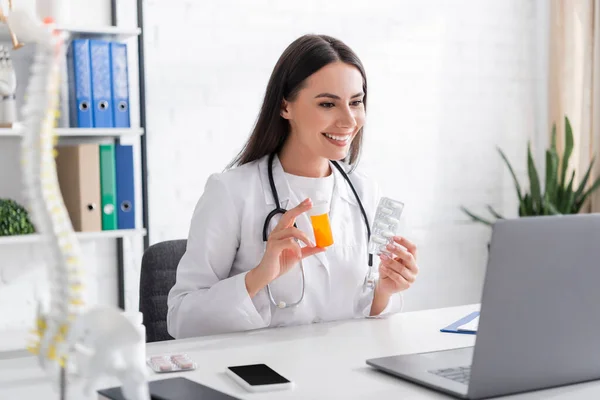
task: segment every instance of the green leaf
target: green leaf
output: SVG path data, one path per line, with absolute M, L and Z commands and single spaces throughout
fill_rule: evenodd
M 573 150 L 574 142 L 572 130 L 568 117 L 565 117 L 565 138 L 563 158 L 561 167 L 562 167 L 560 184 L 564 187 L 566 175 L 569 159 Z
M 546 151 L 546 169 L 545 188 L 544 199 L 548 202 L 555 204 L 557 203 L 558 174 L 558 156 L 554 150 L 550 149 Z
M 562 187 L 559 181 L 558 171 L 559 159 L 557 151 L 557 143 L 556 138 L 557 136 L 556 123 L 553 123 L 552 129 L 550 149 L 547 150 L 546 175 L 546 189 L 545 189 L 547 201 L 551 202 L 555 207 L 559 204 L 563 193 Z M 549 173 L 549 169 L 554 169 L 553 178 L 553 182 L 551 185 L 551 193 L 548 189 Z M 557 168 L 553 168 L 555 163 Z M 549 152 L 551 156 L 547 156 Z
M 526 193 L 523 199 L 522 206 L 519 211 L 519 216 L 531 216 L 535 215 L 534 212 L 532 202 L 530 195 Z M 521 209 L 523 210 L 521 213 Z
M 493 222 L 478 216 L 474 214 L 464 207 L 461 207 L 461 210 L 469 216 L 473 221 L 482 223 L 489 226 L 493 225 Z
M 600 188 L 600 176 L 585 193 L 582 197 L 577 203 L 578 205 L 578 210 L 582 207 L 586 200 L 589 195 L 590 195 L 599 188 Z
M 575 201 L 578 202 L 580 201 L 584 190 L 588 180 L 595 160 L 593 157 L 588 168 L 582 180 L 581 181 L 579 186 L 575 194 Z
M 542 198 L 541 194 L 539 178 L 537 170 L 535 166 L 531 152 L 530 146 L 528 143 L 527 150 L 527 154 L 528 172 L 530 181 L 530 185 L 533 207 L 536 212 L 541 212 L 542 208 Z
M 27 211 L 24 207 L 20 205 L 13 200 L 0 198 L 0 236 L 11 235 L 18 235 L 35 232 L 35 229 L 29 219 Z
M 504 219 L 504 217 L 494 210 L 492 206 L 491 205 L 487 205 L 487 208 L 489 211 L 495 218 L 500 219 Z
M 510 163 L 507 158 L 503 152 L 500 148 L 497 148 L 497 149 L 508 168 L 513 179 L 517 194 L 519 200 L 520 208 L 519 212 L 524 212 L 526 211 L 521 209 L 521 208 L 523 204 L 523 196 L 521 190 L 521 188 L 515 173 Z
M 562 205 L 564 201 L 565 197 L 565 190 L 562 186 L 558 186 L 557 191 L 555 206 L 560 210 L 562 210 Z
M 560 212 L 552 203 L 548 202 L 545 201 L 545 205 L 544 203 L 545 208 L 548 212 L 548 215 L 558 215 L 562 214 Z
M 570 178 L 569 184 L 566 190 L 566 194 L 564 206 L 562 210 L 564 214 L 569 214 L 573 213 L 574 195 L 574 193 L 572 189 L 574 180 L 575 172 L 574 170 L 571 175 L 571 180 Z

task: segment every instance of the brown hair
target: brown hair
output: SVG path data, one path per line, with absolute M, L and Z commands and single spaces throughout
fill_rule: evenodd
M 284 99 L 288 101 L 293 101 L 309 76 L 328 64 L 339 61 L 355 66 L 361 73 L 363 80 L 363 103 L 366 111 L 367 99 L 367 82 L 364 68 L 359 58 L 349 47 L 339 40 L 326 35 L 304 35 L 290 44 L 280 57 L 270 77 L 258 118 L 254 128 L 244 147 L 227 168 L 237 165 L 241 165 L 254 161 L 274 152 L 279 152 L 288 136 L 290 128 L 288 121 L 280 115 L 281 106 Z M 344 161 L 352 165 L 356 163 L 360 154 L 363 132 L 362 126 L 350 146 L 349 154 Z

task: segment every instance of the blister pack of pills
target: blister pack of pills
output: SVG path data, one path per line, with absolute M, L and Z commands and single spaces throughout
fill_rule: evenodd
M 190 370 L 194 370 L 197 366 L 195 362 L 186 354 L 173 354 L 169 355 L 159 355 L 150 357 L 147 359 L 147 363 L 154 371 L 159 373 L 170 372 L 174 372 Z
M 404 203 L 386 197 L 382 197 L 379 202 L 376 212 L 371 231 L 371 235 L 369 243 L 369 253 L 376 255 L 383 253 L 391 257 L 393 255 L 386 249 L 386 245 L 393 242 L 393 236 L 399 235 L 400 223 L 400 219 L 404 207 Z

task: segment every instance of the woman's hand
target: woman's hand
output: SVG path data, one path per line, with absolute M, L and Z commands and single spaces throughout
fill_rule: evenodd
M 325 251 L 325 249 L 316 247 L 310 240 L 305 233 L 293 226 L 297 217 L 312 208 L 312 203 L 309 199 L 305 199 L 302 203 L 283 214 L 280 220 L 269 236 L 266 245 L 266 249 L 262 259 L 258 266 L 246 274 L 246 286 L 251 297 L 268 284 L 288 271 L 301 260 L 311 255 Z M 305 243 L 307 247 L 300 247 L 298 240 Z
M 395 236 L 392 243 L 385 248 L 393 255 L 393 259 L 384 254 L 380 255 L 381 262 L 379 269 L 380 275 L 377 290 L 383 295 L 388 297 L 394 294 L 407 289 L 414 283 L 419 270 L 416 260 L 417 256 L 417 249 L 415 245 L 406 238 Z

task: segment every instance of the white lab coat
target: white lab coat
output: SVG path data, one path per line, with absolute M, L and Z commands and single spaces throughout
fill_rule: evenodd
M 339 171 L 333 165 L 334 189 L 330 209 L 330 222 L 335 243 L 324 252 L 304 258 L 305 295 L 301 304 L 294 308 L 280 309 L 272 305 L 265 288 L 251 299 L 245 285 L 245 274 L 258 265 L 264 253 L 262 234 L 265 217 L 276 207 L 268 182 L 267 165 L 268 155 L 261 159 L 227 171 L 210 175 L 192 218 L 186 251 L 178 266 L 176 282 L 168 296 L 167 328 L 172 337 L 181 338 L 270 327 L 276 327 L 369 316 L 373 295 L 373 290 L 363 291 L 363 282 L 368 269 L 367 230 L 359 206 L 349 186 Z M 301 294 L 302 280 L 299 264 L 271 283 L 270 288 L 276 302 L 283 301 L 289 304 L 296 302 Z M 379 196 L 376 184 L 357 170 L 349 174 L 372 224 Z M 273 159 L 273 176 L 282 208 L 291 209 L 302 201 L 291 191 L 278 157 Z M 314 236 L 308 215 L 302 214 L 296 221 L 298 228 L 305 232 L 314 244 Z M 392 297 L 388 305 L 379 317 L 400 311 L 403 298 L 398 294 Z M 279 219 L 280 214 L 270 222 L 269 234 Z M 380 262 L 375 255 L 373 262 L 377 268 Z

